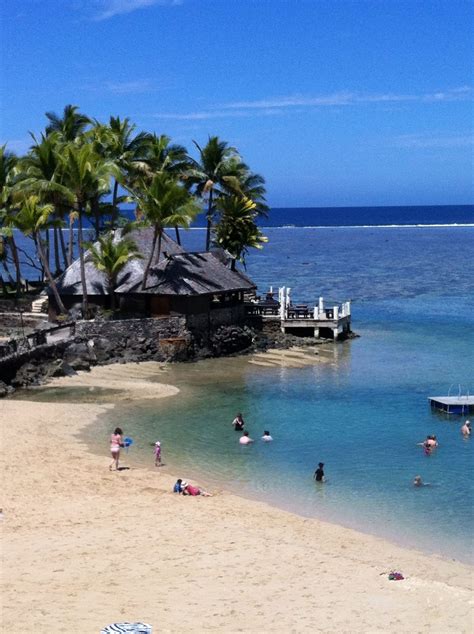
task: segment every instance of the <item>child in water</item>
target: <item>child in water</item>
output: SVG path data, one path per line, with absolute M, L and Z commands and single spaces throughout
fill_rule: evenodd
M 155 463 L 155 467 L 157 467 L 161 466 L 161 445 L 160 441 L 156 441 L 154 449 Z

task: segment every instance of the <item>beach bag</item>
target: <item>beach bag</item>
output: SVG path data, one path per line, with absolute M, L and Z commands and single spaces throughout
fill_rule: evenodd
M 100 634 L 152 634 L 152 627 L 149 625 L 141 622 L 131 623 L 124 622 L 122 623 L 116 623 L 109 625 L 102 629 Z

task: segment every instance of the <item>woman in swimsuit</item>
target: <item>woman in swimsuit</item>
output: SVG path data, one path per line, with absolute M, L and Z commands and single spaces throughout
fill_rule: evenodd
M 115 470 L 119 469 L 120 448 L 124 446 L 123 441 L 123 432 L 120 428 L 116 428 L 110 438 L 110 450 L 112 458 L 112 462 L 109 467 L 111 471 L 115 463 Z

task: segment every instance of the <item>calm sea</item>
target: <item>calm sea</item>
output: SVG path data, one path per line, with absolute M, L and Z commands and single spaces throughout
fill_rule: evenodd
M 153 465 L 151 442 L 161 439 L 165 461 L 187 479 L 194 477 L 212 488 L 225 488 L 309 516 L 318 517 L 391 539 L 399 544 L 472 562 L 474 438 L 463 440 L 459 430 L 463 419 L 431 412 L 426 397 L 459 389 L 474 393 L 474 226 L 356 227 L 354 220 L 343 220 L 347 227 L 316 228 L 327 220 L 304 221 L 305 226 L 264 228 L 269 241 L 263 250 L 248 255 L 247 270 L 263 292 L 268 286 L 290 285 L 295 301 L 316 302 L 320 294 L 329 301 L 353 299 L 353 328 L 361 338 L 332 346 L 324 355 L 325 363 L 301 369 L 260 367 L 249 364 L 246 357 L 216 360 L 170 367 L 156 378 L 180 386 L 181 396 L 153 404 L 144 402 L 122 407 L 90 431 L 91 446 L 101 442 L 105 452 L 108 429 L 118 423 L 135 439 L 133 460 Z M 472 207 L 450 208 L 421 224 L 417 215 L 404 224 L 400 219 L 407 209 L 399 208 L 398 220 L 383 223 L 378 216 L 372 224 L 446 225 L 472 223 Z M 242 411 L 252 437 L 259 439 L 264 429 L 270 429 L 275 441 L 241 448 L 230 424 L 237 411 Z M 429 457 L 416 445 L 429 434 L 437 434 L 440 447 Z M 188 248 L 203 249 L 204 230 L 196 229 L 185 234 Z M 328 483 L 318 486 L 311 479 L 317 462 L 324 462 Z M 295 218 L 308 210 L 290 210 L 283 225 L 297 225 Z M 432 486 L 415 489 L 410 483 L 417 474 Z

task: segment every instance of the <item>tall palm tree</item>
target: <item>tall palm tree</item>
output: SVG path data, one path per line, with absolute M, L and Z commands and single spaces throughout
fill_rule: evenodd
M 249 248 L 254 248 L 261 249 L 263 243 L 267 242 L 267 238 L 262 235 L 255 222 L 257 211 L 257 207 L 256 203 L 249 199 L 236 196 L 223 196 L 218 199 L 216 204 L 220 213 L 220 219 L 216 227 L 215 243 L 229 252 L 232 257 L 232 263 L 231 267 L 234 271 L 237 259 L 245 265 L 245 256 Z
M 32 195 L 25 198 L 21 203 L 18 210 L 14 213 L 10 215 L 10 221 L 12 225 L 21 231 L 27 236 L 31 236 L 34 241 L 38 255 L 55 298 L 59 311 L 64 314 L 67 313 L 58 291 L 54 278 L 51 273 L 48 260 L 45 253 L 42 240 L 41 231 L 49 228 L 52 222 L 51 217 L 54 210 L 53 205 L 47 204 L 41 204 L 39 196 Z
M 155 175 L 150 184 L 142 182 L 141 186 L 131 192 L 146 223 L 153 228 L 153 239 L 150 254 L 145 269 L 142 284 L 143 291 L 146 287 L 149 271 L 154 260 L 158 263 L 161 251 L 161 240 L 164 228 L 168 226 L 179 226 L 188 228 L 199 211 L 199 207 L 190 193 L 172 177 L 166 173 L 160 172 Z
M 0 232 L 2 236 L 3 250 L 3 264 L 6 265 L 7 249 L 11 254 L 15 270 L 15 279 L 16 292 L 17 298 L 21 290 L 21 272 L 18 251 L 13 232 L 7 222 L 8 217 L 14 207 L 13 187 L 18 174 L 18 158 L 14 153 L 7 150 L 6 145 L 0 146 Z
M 78 236 L 81 280 L 83 293 L 82 306 L 84 319 L 88 317 L 88 307 L 87 288 L 85 274 L 83 222 L 87 207 L 91 200 L 110 191 L 110 177 L 117 175 L 117 167 L 111 162 L 105 160 L 97 154 L 94 148 L 91 144 L 78 145 L 74 143 L 68 143 L 61 156 L 63 163 L 64 183 L 74 196 L 78 222 Z
M 115 311 L 115 290 L 118 276 L 120 272 L 130 259 L 143 257 L 140 253 L 137 246 L 133 240 L 122 232 L 120 238 L 116 237 L 114 232 L 110 232 L 103 236 L 100 236 L 97 244 L 88 245 L 90 258 L 97 270 L 104 272 L 107 282 L 107 287 L 110 298 L 111 311 Z
M 46 128 L 46 135 L 53 133 L 58 133 L 63 142 L 71 142 L 76 140 L 84 133 L 86 129 L 92 122 L 90 118 L 79 112 L 78 106 L 70 105 L 66 105 L 61 116 L 53 112 L 47 112 L 46 116 L 50 123 Z
M 120 182 L 125 183 L 128 174 L 133 170 L 135 165 L 142 162 L 146 155 L 151 135 L 145 132 L 135 134 L 136 126 L 127 118 L 122 120 L 118 117 L 111 116 L 107 125 L 97 122 L 92 131 L 93 142 L 97 151 L 104 159 L 114 162 L 118 170 L 114 183 L 112 193 L 112 227 L 116 226 L 119 213 L 118 206 L 118 190 Z
M 47 136 L 43 134 L 39 140 L 33 135 L 32 136 L 34 142 L 27 155 L 20 160 L 21 175 L 14 189 L 27 194 L 34 194 L 39 195 L 43 203 L 53 204 L 55 217 L 60 222 L 56 223 L 53 229 L 54 242 L 55 246 L 54 253 L 56 273 L 60 272 L 65 267 L 70 265 L 72 261 L 72 248 L 67 254 L 62 228 L 66 214 L 72 210 L 74 202 L 74 198 L 70 191 L 63 184 L 62 162 L 60 156 L 64 144 L 61 142 L 59 133 L 55 132 Z M 60 243 L 63 262 L 61 266 L 59 255 L 59 245 Z M 69 231 L 72 237 L 72 226 Z
M 242 173 L 241 161 L 236 149 L 226 143 L 215 136 L 209 137 L 207 145 L 202 148 L 196 141 L 192 141 L 199 152 L 199 161 L 191 160 L 191 166 L 188 172 L 188 180 L 190 184 L 195 185 L 196 194 L 201 197 L 207 196 L 207 213 L 206 251 L 209 251 L 211 242 L 211 233 L 215 208 L 215 197 L 224 192 L 241 194 L 239 177 Z

